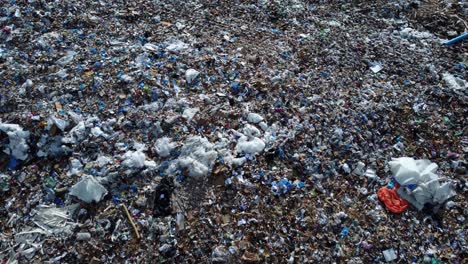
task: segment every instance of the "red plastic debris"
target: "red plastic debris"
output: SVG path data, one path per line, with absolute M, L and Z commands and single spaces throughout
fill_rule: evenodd
M 395 185 L 395 188 L 391 189 L 384 187 L 380 188 L 377 194 L 378 194 L 378 198 L 383 202 L 388 210 L 394 213 L 401 213 L 407 209 L 409 205 L 409 202 L 405 200 L 398 195 L 397 190 L 398 189 Z

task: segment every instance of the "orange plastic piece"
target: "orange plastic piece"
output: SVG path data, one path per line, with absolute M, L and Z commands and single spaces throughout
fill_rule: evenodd
M 409 202 L 400 197 L 397 192 L 397 188 L 390 189 L 386 187 L 381 187 L 383 188 L 380 188 L 377 194 L 378 194 L 378 198 L 383 202 L 388 210 L 394 213 L 401 213 L 407 209 L 409 205 Z

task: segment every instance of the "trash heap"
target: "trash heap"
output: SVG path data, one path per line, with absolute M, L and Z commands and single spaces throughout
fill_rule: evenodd
M 167 263 L 177 262 L 232 263 L 461 263 L 466 260 L 467 170 L 468 166 L 466 42 L 443 46 L 448 40 L 466 33 L 466 5 L 458 1 L 306 1 L 300 0 L 244 1 L 23 1 L 5 0 L 0 9 L 0 224 L 0 259 L 2 263 Z

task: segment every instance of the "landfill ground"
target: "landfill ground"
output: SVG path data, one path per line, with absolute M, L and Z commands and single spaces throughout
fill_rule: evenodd
M 301 0 L 243 1 L 155 1 L 1 0 L 0 13 L 0 263 L 388 263 L 468 263 L 466 235 L 468 146 L 467 41 L 445 46 L 446 41 L 467 32 L 468 5 L 462 1 L 447 0 L 405 1 L 305 1 Z M 402 156 L 424 161 L 417 170 L 403 175 L 400 163 L 412 164 L 413 159 L 394 160 Z M 402 182 L 407 177 L 418 182 Z

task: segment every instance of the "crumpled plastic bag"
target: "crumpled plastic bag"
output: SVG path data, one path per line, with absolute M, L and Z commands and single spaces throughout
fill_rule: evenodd
M 383 202 L 388 210 L 394 213 L 401 213 L 405 211 L 408 207 L 409 206 L 409 202 L 403 199 L 397 194 L 397 189 L 399 188 L 393 188 L 391 189 L 385 186 L 385 187 L 380 188 L 377 194 L 378 194 L 378 198 Z
M 187 83 L 191 84 L 198 76 L 201 73 L 194 69 L 188 69 L 185 74 L 186 79 Z
M 92 176 L 86 174 L 82 180 L 77 183 L 71 188 L 70 195 L 72 195 L 87 203 L 90 203 L 94 201 L 97 202 L 101 201 L 103 197 L 107 194 L 107 189 L 103 186 Z
M 421 211 L 425 204 L 440 204 L 444 202 L 455 195 L 449 183 L 441 183 L 441 181 L 445 179 L 439 177 L 436 172 L 438 165 L 428 160 L 415 160 L 412 158 L 404 157 L 391 160 L 389 163 L 394 179 L 402 186 L 398 190 L 398 194 L 404 199 L 408 201 Z
M 396 181 L 403 186 L 415 184 L 419 182 L 426 182 L 431 180 L 438 179 L 438 177 L 435 173 L 438 167 L 437 164 L 433 163 L 428 160 L 414 160 L 413 158 L 405 157 L 394 159 L 389 162 L 390 168 Z

